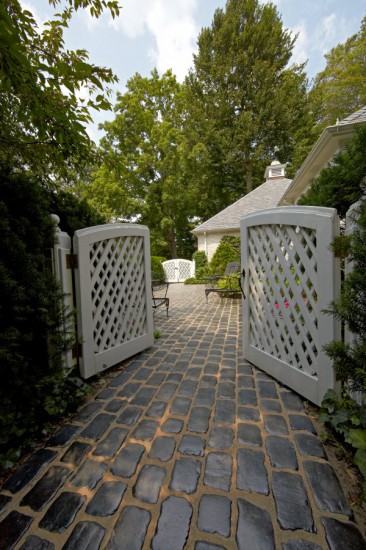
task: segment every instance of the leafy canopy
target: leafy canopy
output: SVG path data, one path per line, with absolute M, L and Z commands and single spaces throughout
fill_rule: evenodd
M 206 218 L 214 214 L 262 182 L 264 167 L 276 152 L 287 161 L 293 148 L 293 134 L 302 125 L 306 102 L 306 79 L 303 66 L 288 66 L 295 40 L 284 27 L 275 6 L 271 4 L 263 4 L 256 0 L 228 0 L 225 9 L 216 10 L 211 27 L 202 29 L 198 39 L 198 52 L 194 59 L 194 68 L 187 79 L 188 117 L 186 124 L 188 138 L 191 142 L 193 176 L 200 187 L 200 194 L 206 199 L 201 202 L 202 215 Z
M 85 187 L 84 192 L 89 201 L 111 217 L 119 219 L 136 220 L 149 226 L 153 243 L 160 242 L 159 247 L 155 247 L 154 253 L 175 258 L 178 254 L 191 256 L 193 240 L 190 236 L 189 217 L 192 213 L 194 200 L 187 183 L 185 145 L 182 127 L 184 115 L 184 101 L 181 87 L 170 70 L 160 77 L 155 69 L 149 78 L 136 74 L 127 82 L 127 91 L 123 94 L 118 94 L 115 109 L 116 115 L 114 120 L 103 125 L 106 135 L 101 142 L 102 149 L 106 162 L 96 170 L 89 185 Z
M 86 123 L 91 121 L 90 109 L 105 110 L 111 107 L 103 87 L 117 80 L 110 69 L 90 64 L 86 50 L 66 50 L 63 35 L 75 10 L 89 8 L 92 15 L 98 18 L 104 9 L 108 9 L 114 18 L 120 12 L 116 0 L 68 0 L 54 18 L 46 23 L 43 32 L 39 29 L 33 15 L 17 0 L 8 0 L 0 3 L 0 163 L 15 168 L 25 168 L 39 174 L 58 173 L 66 174 L 67 165 L 65 161 L 71 163 L 78 155 L 80 163 L 93 155 L 93 148 L 85 128 Z M 87 88 L 91 95 L 88 100 L 79 99 L 81 88 Z M 61 4 L 60 0 L 49 0 L 54 9 Z

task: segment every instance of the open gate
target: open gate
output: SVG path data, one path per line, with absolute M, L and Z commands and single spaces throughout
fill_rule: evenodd
M 71 257 L 64 243 L 67 234 L 58 232 L 59 243 L 55 248 L 55 259 L 60 268 L 74 264 L 75 286 L 77 313 L 77 333 L 81 346 L 79 357 L 80 374 L 84 378 L 88 378 L 147 348 L 153 344 L 153 328 L 151 294 L 151 278 L 149 232 L 148 227 L 130 224 L 109 224 L 76 231 L 73 240 L 75 254 Z M 66 288 L 59 276 L 64 291 L 70 294 L 70 283 Z
M 339 234 L 339 222 L 336 209 L 297 206 L 271 208 L 247 215 L 241 221 L 241 232 L 242 262 L 246 275 L 244 284 L 243 319 L 244 357 L 249 361 L 311 401 L 319 405 L 327 389 L 334 387 L 335 382 L 332 363 L 323 350 L 323 345 L 340 337 L 340 323 L 323 311 L 338 297 L 340 288 L 340 264 L 330 249 L 334 237 Z
M 195 262 L 183 259 L 176 259 L 172 260 L 168 260 L 162 263 L 165 275 L 166 281 L 171 283 L 182 282 L 189 278 L 194 277 L 195 271 Z

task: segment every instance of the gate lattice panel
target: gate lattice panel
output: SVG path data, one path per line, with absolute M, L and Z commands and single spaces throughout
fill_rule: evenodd
M 87 378 L 108 367 L 141 351 L 153 343 L 151 295 L 149 236 L 147 228 L 128 224 L 115 224 L 107 226 L 100 226 L 75 232 L 75 246 L 78 256 L 77 285 L 78 329 L 83 341 L 83 350 L 80 368 L 82 376 Z
M 194 277 L 195 269 L 195 262 L 183 259 L 175 259 L 163 262 L 163 266 L 167 282 L 183 282 L 190 277 Z
M 242 259 L 246 274 L 246 299 L 244 303 L 244 354 L 247 359 L 312 401 L 319 404 L 326 390 L 335 385 L 332 364 L 323 351 L 323 345 L 339 336 L 339 327 L 333 318 L 322 313 L 339 293 L 339 265 L 328 247 L 339 230 L 336 211 L 332 209 L 305 207 L 287 207 L 259 211 L 242 219 Z

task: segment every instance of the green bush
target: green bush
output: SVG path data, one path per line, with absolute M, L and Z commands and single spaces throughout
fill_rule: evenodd
M 57 418 L 77 405 L 77 397 L 84 392 L 86 386 L 74 372 L 65 372 L 62 354 L 74 344 L 74 337 L 65 337 L 62 327 L 67 315 L 62 305 L 61 292 L 51 270 L 51 249 L 54 243 L 54 225 L 49 214 L 55 209 L 51 205 L 50 194 L 35 181 L 23 174 L 13 175 L 0 171 L 0 403 L 0 463 L 4 464 L 8 460 L 17 457 L 21 447 L 29 444 L 49 427 Z
M 221 240 L 219 245 L 214 254 L 210 263 L 210 270 L 213 275 L 220 275 L 224 273 L 226 266 L 228 262 L 240 261 L 240 237 L 228 237 L 224 236 Z
M 195 278 L 199 280 L 201 280 L 208 276 L 210 272 L 209 266 L 207 265 L 203 267 L 201 267 L 195 270 Z
M 154 272 L 154 277 L 162 281 L 165 281 L 165 274 L 162 263 L 163 262 L 167 260 L 163 257 L 155 256 L 151 256 L 151 271 Z
M 57 214 L 60 218 L 60 222 L 59 226 L 61 230 L 67 232 L 71 237 L 76 230 L 98 225 L 104 224 L 106 223 L 106 219 L 98 213 L 88 204 L 86 200 L 79 199 L 67 191 L 50 192 L 50 204 L 49 208 L 51 213 Z
M 208 266 L 208 261 L 206 253 L 203 251 L 195 251 L 192 256 L 192 260 L 195 261 L 195 265 L 196 271 L 196 273 L 198 269 L 205 268 Z
M 190 278 L 189 278 L 184 281 L 185 286 L 186 285 L 200 284 L 204 284 L 204 282 L 202 279 Z

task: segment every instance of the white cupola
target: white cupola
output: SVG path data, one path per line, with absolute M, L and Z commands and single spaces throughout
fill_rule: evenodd
M 277 160 L 274 160 L 270 165 L 266 167 L 265 174 L 264 173 L 265 179 L 266 181 L 274 179 L 281 179 L 285 178 L 285 173 L 286 163 L 282 164 Z

